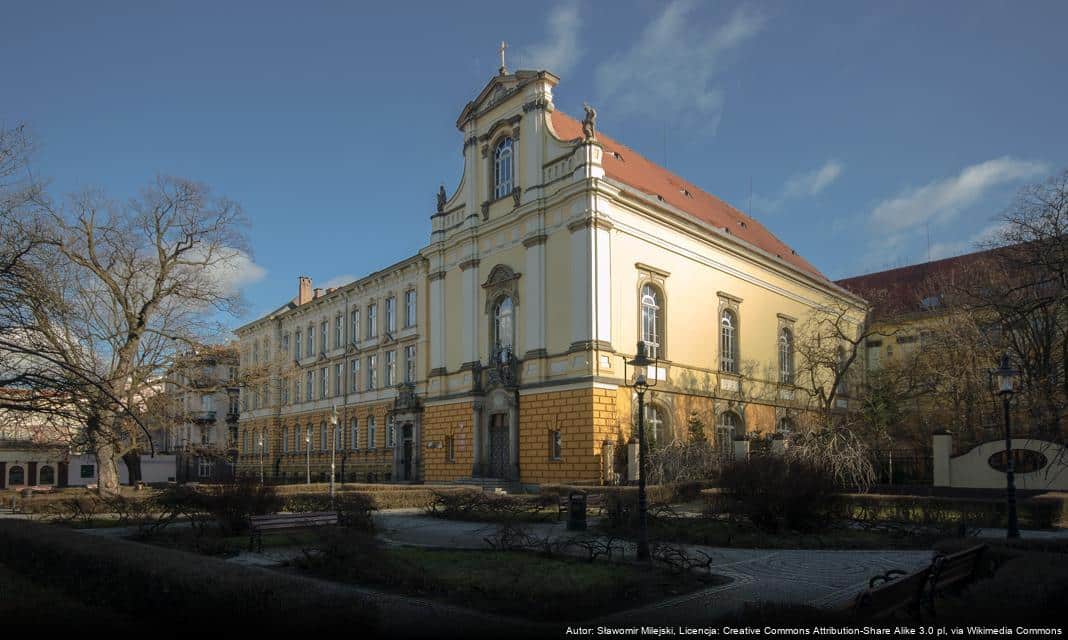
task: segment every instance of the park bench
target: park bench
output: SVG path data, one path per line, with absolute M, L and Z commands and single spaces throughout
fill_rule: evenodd
M 911 573 L 899 569 L 895 569 L 871 578 L 868 589 L 858 595 L 852 607 L 855 614 L 873 618 L 885 617 L 905 609 L 913 616 L 920 616 L 924 607 L 934 616 L 934 598 L 952 588 L 973 580 L 977 576 L 987 545 L 978 545 L 950 555 L 938 554 L 930 564 L 919 570 Z
M 586 494 L 587 502 L 587 515 L 596 509 L 598 513 L 602 513 L 604 502 L 604 495 L 599 493 Z M 558 495 L 558 520 L 562 519 L 569 509 L 569 495 Z
M 251 516 L 249 520 L 250 538 L 249 551 L 253 550 L 255 545 L 258 541 L 258 551 L 262 552 L 263 543 L 262 538 L 264 532 L 269 533 L 329 526 L 338 524 L 338 514 L 332 511 L 330 512 L 287 513 L 261 516 Z

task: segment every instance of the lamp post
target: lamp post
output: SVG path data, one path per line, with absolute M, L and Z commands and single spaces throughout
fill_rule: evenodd
M 1007 538 L 1019 538 L 1014 471 L 1010 414 L 1010 402 L 1015 390 L 1016 377 L 1020 373 L 1012 368 L 1008 354 L 1003 354 L 999 368 L 991 372 L 992 379 L 996 379 L 996 393 L 1001 396 L 1005 428 L 1006 478 L 1008 517 Z
M 329 422 L 331 428 L 330 432 L 331 442 L 331 460 L 330 469 L 331 471 L 329 489 L 331 504 L 334 505 L 335 491 L 335 471 L 336 449 L 336 439 L 338 423 L 338 412 L 334 404 Z
M 638 439 L 639 445 L 638 494 L 639 528 L 637 546 L 637 559 L 642 560 L 648 560 L 650 556 L 648 532 L 645 461 L 646 449 L 644 431 L 644 395 L 648 388 L 656 385 L 657 377 L 656 371 L 657 365 L 657 359 L 648 359 L 645 341 L 638 341 L 637 346 L 637 353 L 633 360 L 628 362 L 624 356 L 624 385 L 636 390 L 638 401 Z M 627 364 L 634 368 L 633 380 L 628 382 Z M 647 372 L 649 367 L 653 367 L 653 384 L 649 383 Z
M 264 444 L 264 440 L 263 431 L 261 430 L 259 434 L 258 444 L 259 452 L 259 466 L 260 484 L 262 485 L 264 482 L 264 469 L 263 464 Z
M 310 479 L 311 478 L 310 471 L 310 449 L 311 435 L 310 426 L 306 428 L 305 436 L 306 464 L 306 484 L 311 484 Z

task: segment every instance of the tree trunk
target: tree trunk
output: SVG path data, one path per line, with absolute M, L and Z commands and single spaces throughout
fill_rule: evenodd
M 101 495 L 114 495 L 119 493 L 120 481 L 119 463 L 121 459 L 113 445 L 108 444 L 97 447 L 95 454 L 97 462 L 98 476 L 98 490 Z

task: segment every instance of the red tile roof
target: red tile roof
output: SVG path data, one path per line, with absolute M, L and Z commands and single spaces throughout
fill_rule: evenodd
M 598 132 L 597 139 L 604 149 L 603 166 L 607 176 L 667 203 L 699 220 L 718 228 L 768 253 L 821 280 L 828 280 L 818 269 L 777 238 L 762 224 L 700 188 L 648 160 L 633 150 Z M 582 137 L 582 126 L 580 122 L 556 109 L 551 114 L 551 123 L 558 136 L 566 140 Z
M 857 294 L 878 301 L 876 314 L 889 315 L 927 310 L 933 307 L 923 304 L 924 299 L 938 299 L 944 292 L 939 290 L 946 282 L 950 282 L 960 270 L 993 257 L 1000 249 L 991 249 L 954 257 L 907 266 L 839 280 L 835 283 Z

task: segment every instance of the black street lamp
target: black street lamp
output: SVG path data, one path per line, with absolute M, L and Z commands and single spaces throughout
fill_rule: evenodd
M 331 472 L 329 489 L 331 505 L 333 505 L 335 500 L 335 471 L 336 453 L 337 431 L 339 420 L 336 405 L 333 405 L 332 412 L 329 421 L 331 428 L 330 432 L 331 442 L 331 461 L 330 468 Z
M 305 430 L 306 468 L 306 484 L 311 484 L 310 479 L 310 454 L 311 432 L 311 427 L 309 426 Z
M 1008 516 L 1007 538 L 1019 538 L 1020 534 L 1018 526 L 1015 484 L 1014 475 L 1014 460 L 1012 446 L 1012 440 L 1010 414 L 1010 402 L 1015 390 L 1016 379 L 1020 372 L 1012 368 L 1008 354 L 1003 354 L 999 368 L 991 372 L 992 382 L 996 382 L 996 393 L 1001 396 L 1002 400 L 1005 429 L 1006 481 Z
M 262 429 L 259 434 L 258 442 L 259 454 L 259 475 L 260 485 L 264 484 L 264 468 L 263 464 L 264 444 L 264 437 Z
M 648 560 L 650 556 L 648 534 L 645 458 L 646 452 L 644 433 L 644 395 L 648 388 L 656 385 L 657 377 L 657 366 L 658 362 L 655 358 L 651 360 L 647 357 L 646 343 L 640 340 L 637 344 L 637 353 L 633 360 L 628 362 L 624 356 L 624 385 L 636 390 L 638 401 L 638 439 L 639 445 L 638 494 L 639 528 L 637 547 L 637 559 L 642 560 Z M 627 374 L 627 364 L 634 368 L 634 375 L 631 381 Z M 653 383 L 649 383 L 648 370 L 651 366 L 653 371 Z

